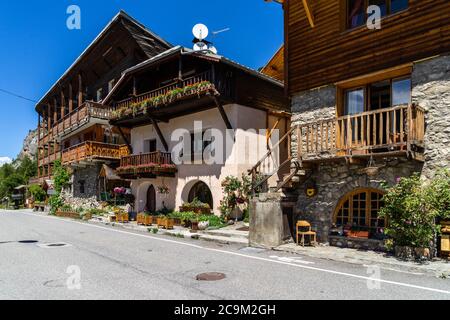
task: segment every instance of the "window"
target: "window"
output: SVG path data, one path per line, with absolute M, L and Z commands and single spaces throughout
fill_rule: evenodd
M 85 194 L 85 182 L 86 181 L 82 180 L 80 181 L 79 182 L 79 193 L 81 194 Z
M 392 83 L 392 101 L 393 99 L 392 105 L 395 106 L 409 104 L 411 103 L 411 81 L 410 77 L 405 79 L 397 80 L 393 80 Z
M 96 93 L 96 102 L 100 102 L 103 98 L 103 89 L 101 88 L 99 88 Z
M 367 20 L 367 8 L 372 5 L 376 5 L 380 8 L 382 17 L 402 11 L 408 8 L 409 2 L 408 0 L 347 0 L 346 25 L 348 29 L 350 29 L 358 27 L 365 24 Z
M 156 139 L 152 139 L 150 140 L 144 140 L 144 145 L 143 152 L 146 153 L 152 153 L 157 151 L 157 141 Z
M 381 81 L 368 84 L 366 86 L 347 90 L 344 91 L 344 102 L 343 115 L 352 115 L 368 111 L 377 110 L 402 105 L 406 105 L 411 103 L 411 80 L 408 76 L 407 78 L 391 79 Z
M 338 226 L 346 227 L 347 226 L 361 230 L 368 230 L 372 236 L 378 233 L 380 228 L 384 228 L 386 225 L 386 220 L 378 218 L 378 214 L 383 204 L 382 199 L 383 195 L 381 191 L 374 189 L 359 189 L 347 194 L 340 202 L 337 207 L 334 217 L 334 223 Z

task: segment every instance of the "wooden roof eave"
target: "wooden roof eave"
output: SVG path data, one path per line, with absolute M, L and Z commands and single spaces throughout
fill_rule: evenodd
M 61 83 L 74 69 L 93 49 L 102 39 L 113 26 L 123 18 L 130 22 L 141 30 L 160 42 L 169 48 L 174 46 L 163 39 L 148 29 L 142 24 L 122 10 L 121 9 L 97 36 L 78 57 L 69 67 L 63 74 L 52 86 L 43 96 L 36 105 L 35 111 L 39 112 L 41 111 L 39 107 L 47 99 L 48 99 L 51 94 Z

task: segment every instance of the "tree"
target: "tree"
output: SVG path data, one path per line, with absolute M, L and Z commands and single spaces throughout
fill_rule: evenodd
M 67 169 L 63 166 L 62 165 L 60 160 L 58 160 L 54 162 L 54 173 L 53 171 L 54 181 L 55 190 L 59 195 L 63 189 L 69 185 L 70 178 L 70 174 Z

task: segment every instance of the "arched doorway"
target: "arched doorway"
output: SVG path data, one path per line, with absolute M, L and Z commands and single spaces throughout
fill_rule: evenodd
M 146 205 L 145 207 L 146 211 L 153 213 L 156 212 L 156 191 L 153 185 L 151 185 L 148 187 L 146 200 Z
M 386 225 L 386 220 L 378 217 L 379 211 L 383 205 L 382 199 L 383 197 L 383 192 L 379 190 L 370 188 L 368 189 L 358 189 L 351 192 L 344 196 L 340 201 L 337 207 L 332 221 L 339 227 L 349 226 L 369 231 L 372 236 L 379 231 L 379 228 L 384 228 Z
M 190 202 L 194 201 L 194 199 L 197 199 L 203 203 L 208 204 L 212 209 L 213 207 L 213 197 L 211 192 L 209 188 L 205 183 L 200 181 L 195 184 L 191 189 L 189 193 L 188 200 Z

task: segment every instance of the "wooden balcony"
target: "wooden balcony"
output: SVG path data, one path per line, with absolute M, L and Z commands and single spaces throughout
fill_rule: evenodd
M 425 114 L 422 108 L 409 105 L 372 111 L 320 121 L 298 126 L 294 128 L 297 139 L 297 150 L 298 158 L 303 162 L 309 162 L 340 158 L 377 156 L 411 155 L 419 160 L 423 154 L 425 129 Z
M 177 171 L 177 167 L 173 163 L 171 159 L 171 153 L 159 152 L 155 152 L 151 153 L 135 155 L 122 157 L 119 168 L 117 170 L 118 174 L 124 179 L 153 178 L 159 176 L 166 176 L 173 177 Z
M 108 160 L 112 161 L 121 159 L 121 157 L 129 155 L 128 147 L 121 145 L 106 144 L 97 142 L 88 141 L 72 147 L 63 151 L 62 154 L 62 164 L 66 165 L 71 164 L 82 163 L 86 163 L 96 161 L 104 161 Z
M 231 94 L 231 79 L 214 79 L 211 70 L 180 81 L 176 81 L 168 85 L 115 103 L 114 108 L 112 123 L 124 127 L 134 127 L 151 123 L 151 118 L 168 121 L 172 118 L 182 116 L 189 113 L 196 112 L 210 108 L 215 107 L 215 103 L 212 98 L 218 96 L 220 91 L 221 97 L 229 97 Z
M 60 137 L 76 130 L 88 123 L 92 120 L 102 121 L 106 124 L 112 117 L 112 110 L 98 103 L 90 101 L 87 101 L 81 105 L 81 107 L 77 109 L 60 120 L 52 126 L 51 132 L 54 137 Z

